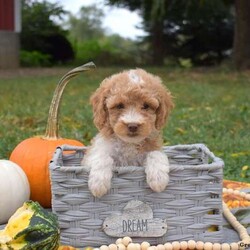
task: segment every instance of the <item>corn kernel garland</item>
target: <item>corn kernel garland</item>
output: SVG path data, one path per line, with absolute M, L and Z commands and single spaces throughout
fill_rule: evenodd
M 175 241 L 171 243 L 169 242 L 164 244 L 160 244 L 156 246 L 151 246 L 150 243 L 144 241 L 140 244 L 136 243 L 133 243 L 131 238 L 126 236 L 127 237 L 117 239 L 115 244 L 110 244 L 109 246 L 103 245 L 100 248 L 100 250 L 164 250 L 183 250 L 187 249 L 208 250 L 232 250 L 245 249 L 244 247 L 240 248 L 239 244 L 235 242 L 230 244 L 226 243 L 221 244 L 219 243 L 204 242 L 200 241 L 195 242 L 194 240 L 184 241 L 179 242 Z M 238 233 L 242 241 L 238 243 L 246 244 L 250 244 L 250 236 L 247 231 L 245 227 L 240 224 L 236 218 L 231 212 L 223 201 L 223 212 L 225 217 L 232 226 Z M 250 194 L 245 193 L 237 190 L 223 188 L 223 193 L 235 194 L 242 197 L 247 200 L 250 200 Z

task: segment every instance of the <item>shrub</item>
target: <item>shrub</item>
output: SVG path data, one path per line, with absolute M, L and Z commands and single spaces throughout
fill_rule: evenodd
M 143 61 L 142 57 L 141 52 L 137 43 L 129 39 L 122 38 L 118 35 L 114 35 L 110 36 L 106 36 L 101 39 L 93 39 L 81 42 L 76 43 L 74 47 L 76 56 L 76 61 L 92 61 L 103 66 L 118 65 L 131 65 L 135 64 L 138 65 L 143 64 L 144 59 Z
M 51 56 L 47 54 L 44 54 L 38 51 L 29 51 L 21 50 L 20 53 L 20 62 L 22 66 L 31 67 L 45 66 L 49 66 L 51 65 L 50 60 L 51 62 Z
M 44 66 L 44 63 L 47 64 L 47 60 L 49 60 L 51 64 L 59 64 L 68 62 L 74 59 L 74 55 L 72 47 L 70 43 L 67 38 L 67 33 L 60 25 L 56 23 L 55 19 L 60 18 L 66 13 L 61 6 L 57 3 L 51 3 L 47 0 L 41 1 L 35 1 L 24 0 L 22 3 L 22 31 L 20 35 L 20 45 L 22 50 L 29 51 L 32 53 L 27 56 L 26 54 L 24 63 L 26 64 L 26 59 L 29 66 L 34 66 L 35 62 L 40 66 Z M 33 51 L 38 51 L 45 55 L 50 55 L 49 58 L 40 57 L 40 55 L 34 54 Z
M 96 61 L 96 59 L 101 52 L 101 47 L 98 41 L 99 40 L 89 40 L 79 43 L 76 44 L 76 49 L 75 47 L 76 53 L 76 59 L 84 61 L 92 61 L 90 60 Z

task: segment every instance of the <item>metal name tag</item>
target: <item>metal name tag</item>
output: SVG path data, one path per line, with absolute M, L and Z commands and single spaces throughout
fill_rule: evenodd
M 167 233 L 167 225 L 166 220 L 158 218 L 153 218 L 153 212 L 150 206 L 140 201 L 136 200 L 132 200 L 125 206 L 121 214 L 117 215 L 110 216 L 105 219 L 103 223 L 103 229 L 106 234 L 113 237 L 121 237 L 125 236 L 140 237 L 160 237 Z

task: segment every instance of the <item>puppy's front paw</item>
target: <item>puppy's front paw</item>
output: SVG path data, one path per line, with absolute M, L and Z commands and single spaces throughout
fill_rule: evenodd
M 160 170 L 156 170 L 154 171 L 149 171 L 151 172 L 147 174 L 147 182 L 151 189 L 156 192 L 162 192 L 166 187 L 169 181 L 169 174 L 164 171 Z
M 90 173 L 90 175 L 88 183 L 89 189 L 94 196 L 99 198 L 106 194 L 110 188 L 111 184 L 111 179 L 112 175 L 107 175 L 107 173 L 103 175 L 101 175 L 96 173 L 92 175 Z
M 145 169 L 147 177 L 147 182 L 151 189 L 156 192 L 162 192 L 166 187 L 169 181 L 169 164 L 167 156 L 163 153 L 159 151 L 153 151 L 148 154 L 145 165 Z

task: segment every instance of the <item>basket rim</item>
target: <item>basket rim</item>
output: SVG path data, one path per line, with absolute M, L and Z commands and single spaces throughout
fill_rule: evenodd
M 219 169 L 224 167 L 224 162 L 221 158 L 217 157 L 209 150 L 205 144 L 198 143 L 196 144 L 182 144 L 171 146 L 163 146 L 162 148 L 165 153 L 170 150 L 174 150 L 178 149 L 183 150 L 189 149 L 190 150 L 194 149 L 205 152 L 209 156 L 212 161 L 211 163 L 203 164 L 205 163 L 195 165 L 179 164 L 170 164 L 170 171 L 180 171 L 185 169 L 194 170 L 212 170 Z M 69 171 L 83 171 L 87 173 L 90 171 L 86 167 L 81 165 L 69 166 L 61 166 L 56 164 L 58 159 L 62 155 L 64 151 L 76 151 L 72 154 L 76 154 L 77 152 L 84 151 L 89 147 L 85 146 L 74 146 L 65 144 L 56 148 L 54 155 L 49 165 L 50 170 L 53 171 L 60 169 L 66 172 Z M 136 166 L 132 166 L 120 167 L 118 166 L 113 169 L 113 173 L 136 172 L 145 171 L 144 168 Z

